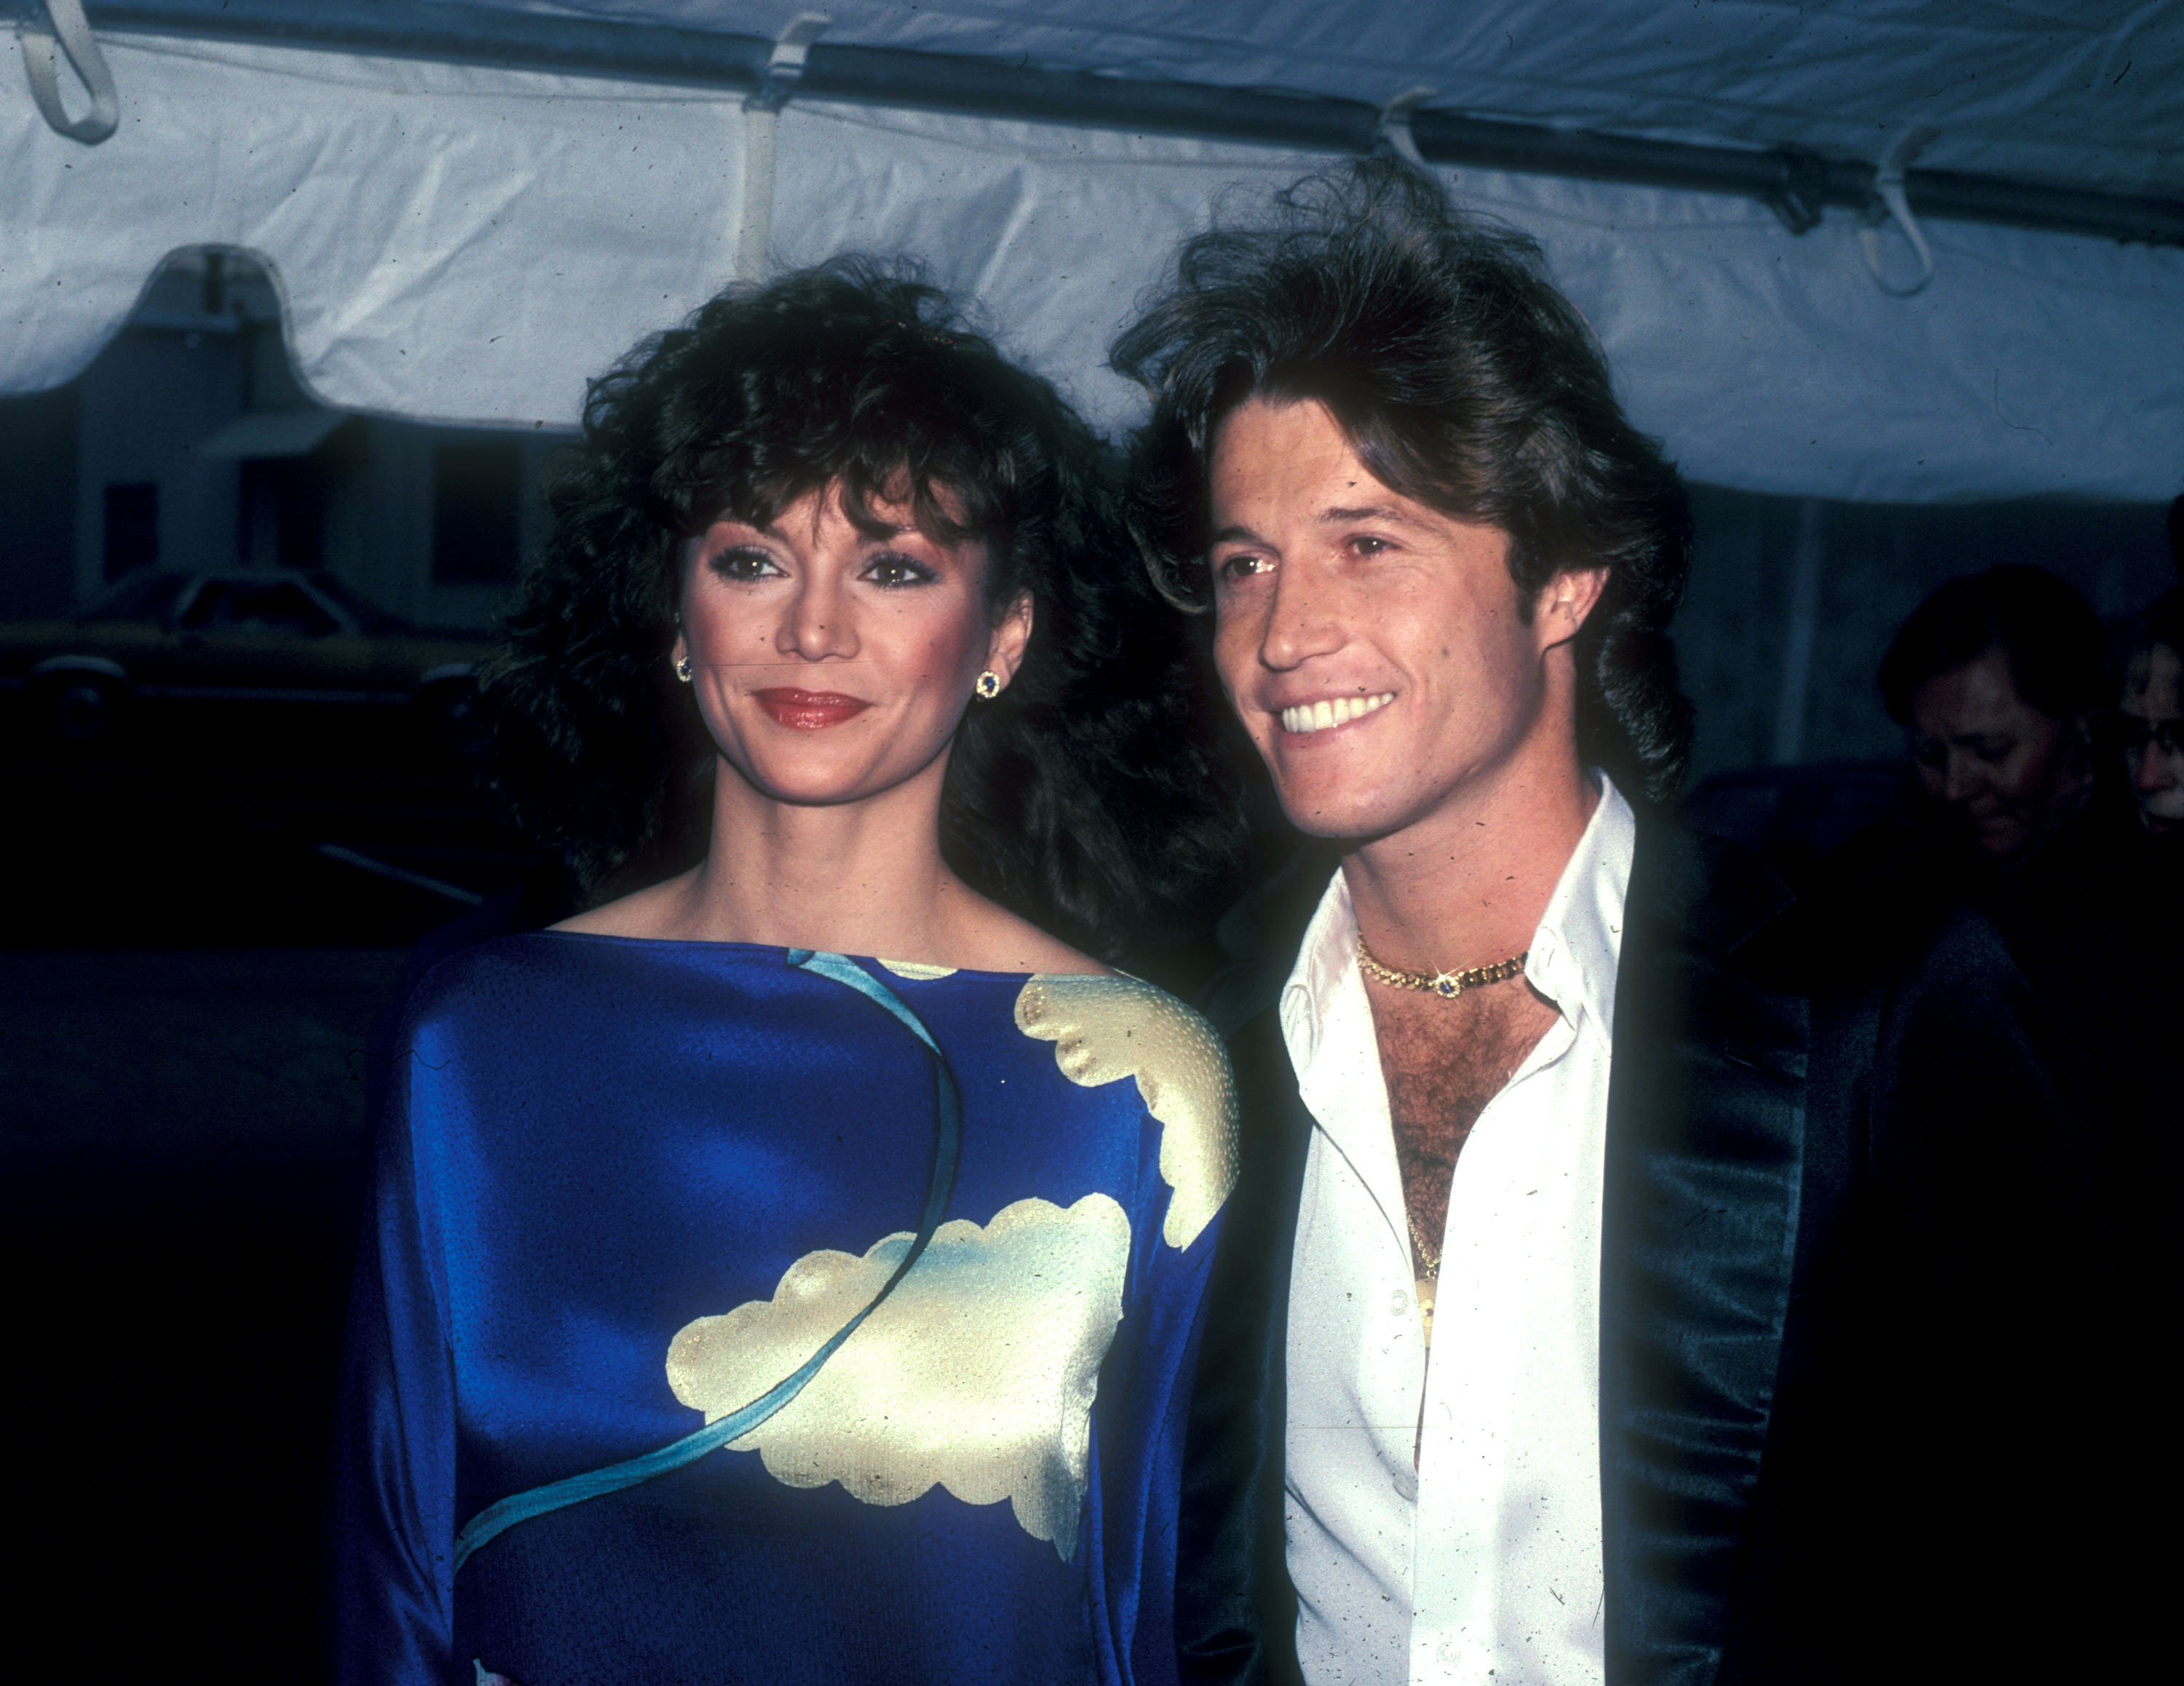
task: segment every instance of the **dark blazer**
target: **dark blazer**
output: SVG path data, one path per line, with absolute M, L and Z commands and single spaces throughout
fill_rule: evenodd
M 1853 906 L 1801 905 L 1768 870 L 1741 851 L 1641 816 L 1621 955 L 1608 1108 L 1602 1254 L 1602 1479 L 1608 1686 L 1964 1677 L 2034 1655 L 2045 1642 L 2014 1611 L 2006 1646 L 1965 1632 L 2031 1589 L 2023 1555 L 2027 1466 L 2045 1460 L 2024 1408 L 2022 1318 L 2053 1310 L 2043 1296 L 1997 1295 L 1997 1266 L 2037 1227 L 2042 1171 L 2058 1117 L 2032 1002 L 1993 930 L 1975 915 L 1942 908 L 1917 927 L 1868 928 Z M 1208 1014 L 1229 1038 L 1243 1111 L 1242 1174 L 1228 1206 L 1195 1398 L 1182 1527 L 1179 1633 L 1187 1680 L 1294 1681 L 1295 1599 L 1284 1567 L 1283 1472 L 1286 1315 L 1292 1249 L 1311 1127 L 1278 1025 L 1279 994 L 1333 864 L 1321 854 L 1268 888 L 1223 928 L 1238 962 L 1208 993 Z

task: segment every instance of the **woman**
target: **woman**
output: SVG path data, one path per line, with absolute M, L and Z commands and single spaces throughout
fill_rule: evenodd
M 1985 867 L 2004 871 L 2025 865 L 2092 811 L 2096 826 L 2128 818 L 2122 790 L 2102 773 L 2094 749 L 2096 726 L 2112 698 L 2099 622 L 2085 600 L 2066 582 L 2041 567 L 2007 564 L 1949 580 L 1922 601 L 1896 633 L 1882 660 L 1878 678 L 1887 712 L 1906 731 L 1919 784 L 1949 843 Z
M 933 290 L 851 262 L 722 297 L 594 387 L 544 562 L 527 583 L 494 682 L 509 790 L 521 815 L 610 899 L 548 932 L 493 942 L 440 965 L 407 1008 L 353 1325 L 337 1583 L 340 1666 L 355 1681 L 1103 1681 L 1171 1678 L 1173 1542 L 1184 1405 L 1215 1219 L 1234 1174 L 1234 1094 L 1217 1040 L 1186 1009 L 1084 953 L 1117 954 L 1124 921 L 1179 902 L 1226 840 L 1210 763 L 1173 708 L 1175 650 L 1110 557 L 1101 453 L 1054 392 L 953 322 Z

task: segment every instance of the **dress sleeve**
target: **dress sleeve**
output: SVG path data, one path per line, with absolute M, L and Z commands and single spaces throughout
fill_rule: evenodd
M 418 1121 L 407 1031 L 398 1040 L 378 1127 L 373 1190 L 352 1292 L 334 1471 L 332 1608 L 333 1678 L 343 1686 L 421 1686 L 452 1680 L 452 1544 L 454 1533 L 454 1403 L 444 1277 L 426 1233 L 417 1166 Z
M 1293 1240 L 1309 1131 L 1274 1015 L 1268 1010 L 1245 1024 L 1230 1044 L 1240 1092 L 1240 1175 L 1222 1216 L 1192 1385 L 1178 1533 L 1176 1634 L 1182 1678 L 1194 1686 L 1299 1686 L 1294 1639 L 1297 1605 L 1286 1567 L 1283 1464 L 1286 1420 L 1283 1363 Z
M 1176 1608 L 1178 1519 L 1193 1376 L 1202 1338 L 1210 1271 L 1222 1222 L 1217 1215 L 1184 1249 L 1169 1244 L 1160 1235 L 1162 1206 L 1156 1204 L 1133 1227 L 1150 1243 L 1135 1247 L 1125 1315 L 1103 1379 L 1097 1459 L 1102 1562 L 1099 1566 L 1112 1659 L 1104 1676 L 1138 1686 L 1174 1686 L 1178 1675 Z
M 1108 1021 L 1102 1046 L 1095 1015 L 1085 1012 L 1072 1060 L 1136 1075 L 1139 1155 L 1131 1199 L 1132 1247 L 1123 1321 L 1101 1376 L 1095 1444 L 1097 1565 L 1094 1566 L 1104 1678 L 1142 1686 L 1170 1686 L 1178 1679 L 1178 1555 L 1193 1384 L 1206 1333 L 1212 1277 L 1237 1171 L 1237 1093 L 1228 1054 L 1210 1025 L 1172 998 L 1133 983 L 1126 1015 Z

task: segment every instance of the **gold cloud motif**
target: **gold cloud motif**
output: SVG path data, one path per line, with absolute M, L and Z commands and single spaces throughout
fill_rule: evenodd
M 1036 1198 L 1008 1205 L 984 1227 L 961 1219 L 940 1225 L 926 1252 L 894 1291 L 789 1404 L 727 1449 L 758 1452 L 769 1475 L 791 1487 L 817 1488 L 838 1480 L 852 1496 L 873 1505 L 910 1503 L 939 1483 L 967 1504 L 990 1505 L 1006 1498 L 1024 1531 L 1072 1556 L 1089 1475 L 1089 1419 L 1099 1372 L 1119 1321 L 1130 1240 L 1129 1218 L 1112 1199 L 1095 1192 L 1065 1209 Z M 675 1336 L 666 1357 L 666 1377 L 676 1398 L 715 1421 L 744 1406 L 790 1374 L 873 1298 L 909 1249 L 912 1235 L 888 1235 L 861 1255 L 816 1250 L 789 1266 L 772 1298 L 694 1321 Z
M 1017 999 L 1016 1022 L 1026 1035 L 1056 1043 L 1056 1060 L 1061 1071 L 1080 1087 L 1097 1087 L 1133 1076 L 1148 1110 L 1163 1126 L 1159 1164 L 1162 1177 L 1173 1192 L 1162 1234 L 1167 1244 L 1187 1249 L 1220 1209 L 1236 1178 L 1237 1100 L 1234 1078 L 1223 1044 L 1206 1021 L 1165 992 L 1135 979 L 1116 976 L 1039 975 L 1028 980 Z
M 954 976 L 957 968 L 928 963 L 883 959 L 878 960 L 879 965 L 894 975 L 913 981 L 933 981 Z

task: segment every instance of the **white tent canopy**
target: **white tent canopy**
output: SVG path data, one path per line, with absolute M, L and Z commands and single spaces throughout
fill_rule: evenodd
M 775 266 L 851 249 L 917 254 L 1007 346 L 1054 376 L 1104 426 L 1127 422 L 1134 398 L 1103 365 L 1106 346 L 1187 231 L 1340 155 L 1312 147 L 841 98 L 827 47 L 944 53 L 1166 86 L 1262 86 L 1376 104 L 1415 84 L 1437 86 L 1429 109 L 1664 140 L 1876 155 L 1914 123 L 1934 131 L 1920 166 L 2076 192 L 2184 199 L 2184 5 L 1992 7 L 1975 0 L 1907 0 L 1828 10 L 1758 1 L 1666 9 L 1639 0 L 1204 3 L 837 5 L 805 86 L 774 120 L 719 77 L 523 68 L 300 35 L 254 38 L 170 4 L 88 8 L 119 95 L 120 126 L 98 146 L 63 138 L 39 114 L 25 78 L 0 74 L 0 391 L 35 391 L 71 379 L 119 329 L 164 256 L 200 244 L 250 252 L 276 280 L 299 376 L 338 409 L 469 424 L 567 426 L 589 376 L 726 283 L 766 214 Z M 1901 298 L 1875 280 L 1856 211 L 1836 209 L 1802 236 L 1755 198 L 1464 166 L 1444 170 L 1464 202 L 1527 227 L 1607 348 L 1626 403 L 1696 478 L 1757 490 L 1879 501 L 2048 495 L 2164 501 L 2184 485 L 2184 249 L 1926 215 L 1931 284 Z M 777 34 L 795 8 L 733 0 L 413 4 L 394 9 L 535 44 L 558 27 L 660 42 Z M 1899 287 L 1917 266 L 1899 225 L 1876 238 L 1882 276 Z M 342 10 L 295 2 L 298 20 Z M 282 6 L 232 7 L 276 23 Z
M 1916 123 L 1935 130 L 1927 164 L 1984 175 L 2176 196 L 2184 179 L 2184 14 L 2160 0 L 1709 0 L 1701 6 L 1634 0 L 1125 0 L 1090 6 L 1066 0 L 835 0 L 736 3 L 736 0 L 482 0 L 477 9 L 538 18 L 577 16 L 774 36 L 801 11 L 828 13 L 827 42 L 1009 59 L 1137 78 L 1329 95 L 1379 105 L 1414 84 L 1434 88 L 1433 105 L 1471 114 L 1684 140 L 1803 145 L 1871 159 L 1879 137 Z

